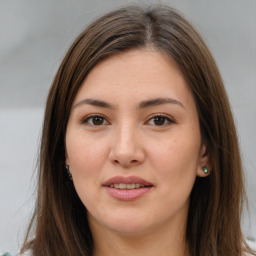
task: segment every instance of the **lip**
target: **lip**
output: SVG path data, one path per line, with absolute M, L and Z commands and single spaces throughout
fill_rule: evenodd
M 133 183 L 141 184 L 145 186 L 153 186 L 153 184 L 139 177 L 135 176 L 130 176 L 126 177 L 120 176 L 116 176 L 112 178 L 111 178 L 104 183 L 103 186 L 107 186 L 107 187 L 111 185 L 112 184 L 124 183 L 125 184 L 135 184 Z
M 135 176 L 124 177 L 122 176 L 116 176 L 106 181 L 103 185 L 104 189 L 105 188 L 109 195 L 115 199 L 123 201 L 132 201 L 137 199 L 141 197 L 153 189 L 153 184 L 139 177 Z M 144 187 L 133 189 L 118 189 L 110 187 L 111 184 L 120 184 L 118 183 L 131 184 L 140 184 L 146 186 Z

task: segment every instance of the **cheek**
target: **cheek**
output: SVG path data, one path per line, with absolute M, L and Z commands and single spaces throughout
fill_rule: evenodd
M 70 166 L 70 170 L 72 174 L 73 182 L 77 193 L 84 205 L 88 208 L 96 202 L 97 198 L 95 197 L 98 188 L 100 187 L 99 184 L 100 180 L 99 178 L 101 174 L 102 166 L 104 166 L 104 160 L 106 156 L 104 146 L 100 143 L 96 143 L 89 139 L 83 139 L 79 136 L 69 140 L 68 137 L 66 142 L 68 159 Z
M 185 136 L 183 133 L 183 136 L 177 136 L 167 139 L 163 142 L 159 143 L 151 148 L 151 162 L 157 172 L 157 179 L 161 179 L 165 183 L 174 188 L 179 186 L 184 187 L 188 185 L 192 187 L 196 176 L 200 146 L 200 135 L 194 134 L 189 135 Z
M 67 135 L 66 143 L 68 160 L 73 177 L 75 183 L 76 179 L 82 180 L 86 179 L 87 180 L 91 178 L 95 175 L 102 165 L 106 157 L 106 147 L 104 147 L 103 143 L 98 143 L 94 141 L 88 137 L 84 140 L 84 136 L 78 136 L 74 137 L 70 136 L 69 138 Z
M 88 134 L 86 130 L 80 127 L 76 127 L 73 121 L 68 127 L 66 137 L 66 145 L 67 157 L 66 161 L 70 166 L 70 170 L 73 178 L 73 182 L 78 195 L 83 203 L 87 208 L 94 204 L 93 202 L 98 201 L 97 196 L 98 192 L 101 187 L 101 183 L 102 179 L 101 177 L 108 154 L 109 143 L 108 142 L 108 137 L 104 136 L 104 137 L 100 139 L 92 133 Z

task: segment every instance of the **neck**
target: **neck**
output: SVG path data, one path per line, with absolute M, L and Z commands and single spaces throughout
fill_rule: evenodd
M 95 246 L 93 256 L 108 256 L 112 255 L 121 256 L 126 256 L 130 255 L 137 256 L 141 255 L 154 256 L 156 255 L 161 256 L 189 256 L 188 249 L 188 245 L 185 239 L 185 227 L 180 227 L 179 231 L 173 232 L 168 228 L 162 227 L 161 229 L 151 232 L 147 232 L 134 235 L 126 234 L 118 234 L 114 232 L 105 230 L 107 232 L 102 232 L 102 229 L 98 235 L 97 232 L 97 228 L 94 228 L 93 237 Z

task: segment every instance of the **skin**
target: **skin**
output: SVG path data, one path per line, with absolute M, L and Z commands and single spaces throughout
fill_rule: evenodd
M 95 66 L 83 82 L 75 98 L 68 123 L 66 137 L 66 162 L 70 167 L 75 187 L 81 200 L 88 210 L 88 219 L 95 243 L 95 255 L 188 255 L 185 234 L 190 195 L 196 176 L 205 177 L 202 166 L 210 168 L 205 147 L 201 140 L 198 115 L 193 97 L 182 74 L 173 61 L 166 57 L 161 53 L 151 48 L 141 50 L 133 50 L 107 58 Z M 149 181 L 153 186 L 151 190 L 138 199 L 130 201 L 120 201 L 110 195 L 102 185 L 109 179 L 116 176 L 137 176 Z M 154 99 L 167 99 L 171 102 L 158 102 L 158 104 L 141 104 Z M 108 104 L 96 104 L 88 99 L 102 101 Z

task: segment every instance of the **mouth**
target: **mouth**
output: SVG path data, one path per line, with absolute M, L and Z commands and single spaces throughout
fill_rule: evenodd
M 103 186 L 110 195 L 116 199 L 124 201 L 129 201 L 137 199 L 141 197 L 145 194 L 149 192 L 153 188 L 153 184 L 139 177 L 133 176 L 127 177 L 117 176 L 110 179 L 103 184 Z
M 147 185 L 147 186 L 142 184 L 134 183 L 130 184 L 129 182 L 128 184 L 122 183 L 114 183 L 116 184 L 111 184 L 107 187 L 114 188 L 122 190 L 129 190 L 142 188 L 147 187 L 151 187 L 154 185 Z
M 146 187 L 151 187 L 154 185 L 142 178 L 135 176 L 130 176 L 126 177 L 120 176 L 115 176 L 106 181 L 103 185 L 104 186 L 119 189 L 136 189 Z

